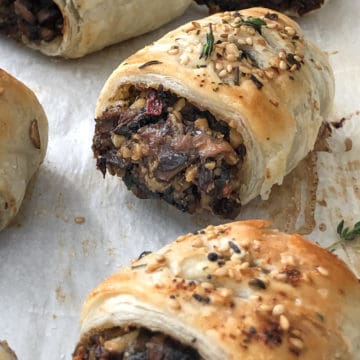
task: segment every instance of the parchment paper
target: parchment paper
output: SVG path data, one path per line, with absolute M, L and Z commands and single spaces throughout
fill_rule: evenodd
M 93 115 L 98 94 L 108 76 L 123 59 L 187 20 L 206 16 L 206 10 L 193 5 L 183 17 L 152 33 L 109 48 L 76 61 L 50 59 L 6 39 L 0 37 L 0 66 L 24 82 L 36 92 L 48 115 L 50 128 L 49 148 L 46 159 L 30 188 L 20 212 L 13 225 L 0 234 L 0 339 L 7 339 L 22 360 L 70 359 L 77 339 L 80 307 L 87 293 L 105 277 L 120 266 L 125 264 L 144 250 L 155 250 L 183 233 L 196 230 L 211 223 L 217 224 L 222 221 L 206 214 L 192 216 L 184 214 L 162 202 L 153 200 L 138 200 L 117 178 L 107 177 L 105 181 L 97 170 L 90 150 L 94 126 Z M 337 121 L 344 117 L 348 119 L 342 128 L 335 131 L 330 141 L 331 151 L 314 154 L 287 178 L 283 187 L 276 187 L 269 201 L 263 202 L 257 199 L 244 208 L 241 218 L 263 217 L 272 219 L 281 229 L 301 232 L 325 246 L 336 241 L 336 226 L 343 218 L 349 226 L 360 219 L 360 97 L 360 23 L 358 19 L 360 12 L 360 2 L 352 0 L 331 0 L 328 6 L 316 13 L 299 20 L 308 37 L 314 40 L 329 53 L 335 73 L 337 90 L 334 114 L 330 121 Z M 337 252 L 360 275 L 360 240 L 343 249 Z M 85 217 L 83 225 L 74 222 L 75 217 Z

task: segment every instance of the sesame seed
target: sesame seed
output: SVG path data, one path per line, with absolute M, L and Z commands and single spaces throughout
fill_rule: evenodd
M 286 62 L 282 60 L 281 62 L 280 60 L 279 67 L 282 71 L 283 70 L 287 70 L 287 66 Z
M 214 275 L 221 277 L 227 275 L 228 273 L 227 269 L 225 268 L 218 268 L 214 273 Z
M 253 39 L 251 37 L 247 37 L 246 40 L 246 44 L 250 46 L 254 45 L 253 44 Z
M 233 53 L 229 54 L 226 56 L 226 59 L 231 62 L 235 61 L 236 59 L 236 58 L 235 54 L 231 54 Z
M 226 76 L 227 72 L 225 69 L 224 69 L 220 71 L 218 75 L 220 78 Z
M 265 304 L 261 304 L 259 307 L 259 310 L 263 312 L 268 312 L 272 310 L 270 309 L 272 309 L 270 305 Z
M 296 298 L 295 301 L 295 305 L 297 306 L 301 306 L 302 304 L 302 300 L 298 298 Z
M 221 63 L 217 62 L 215 65 L 215 69 L 218 70 L 222 70 L 223 69 L 223 65 Z
M 317 61 L 315 63 L 315 67 L 320 70 L 322 70 L 322 68 L 321 64 Z
M 295 29 L 291 27 L 287 26 L 286 25 L 285 30 L 290 36 L 292 36 L 296 34 L 296 33 Z
M 221 296 L 225 298 L 231 297 L 233 295 L 233 291 L 231 289 L 227 288 L 219 288 L 218 290 Z
M 241 252 L 241 251 L 237 244 L 236 245 L 233 241 L 229 241 L 228 244 L 230 247 L 234 252 L 235 253 L 240 254 Z
M 179 49 L 177 48 L 172 48 L 174 49 L 169 49 L 168 52 L 168 54 L 173 55 L 175 55 L 179 53 Z
M 283 60 L 287 59 L 286 58 L 286 52 L 283 50 L 279 52 L 278 57 Z
M 229 63 L 226 67 L 226 71 L 229 73 L 231 73 L 233 69 L 232 65 L 230 64 Z
M 277 23 L 268 23 L 267 26 L 267 28 L 272 29 L 278 28 L 277 27 Z
M 169 301 L 169 305 L 172 309 L 176 310 L 180 310 L 181 306 L 179 302 L 174 298 L 171 297 Z
M 186 54 L 182 54 L 180 57 L 180 64 L 183 65 L 187 65 L 189 63 L 190 59 L 188 55 Z
M 272 312 L 274 316 L 278 316 L 284 313 L 284 306 L 282 304 L 278 304 L 274 306 Z
M 295 64 L 293 64 L 290 69 L 291 72 L 295 72 L 298 68 L 299 67 Z
M 318 267 L 317 268 L 318 272 L 322 275 L 324 276 L 328 276 L 329 274 L 328 270 L 320 266 Z
M 250 265 L 249 262 L 245 262 L 240 265 L 240 269 L 243 270 L 249 268 Z
M 243 39 L 239 39 L 238 42 L 239 45 L 246 45 L 246 41 Z
M 296 348 L 301 350 L 301 348 L 302 350 L 304 345 L 302 340 L 297 338 L 291 338 L 293 337 L 289 338 L 289 340 L 290 344 L 294 346 Z
M 218 254 L 213 252 L 212 252 L 208 254 L 207 257 L 209 261 L 214 262 L 218 260 Z
M 209 290 L 214 288 L 214 285 L 212 283 L 206 282 L 202 282 L 201 285 L 202 288 L 207 289 Z
M 302 59 L 300 56 L 296 55 L 294 55 L 294 59 L 299 62 L 303 60 Z
M 287 331 L 289 329 L 290 325 L 289 321 L 287 317 L 283 315 L 280 315 L 280 328 L 285 331 Z

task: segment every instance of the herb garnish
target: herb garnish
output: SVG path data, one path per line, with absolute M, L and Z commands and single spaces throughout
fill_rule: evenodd
M 151 60 L 153 61 L 149 61 L 139 66 L 138 68 L 141 69 L 151 65 L 161 64 L 163 63 L 157 60 Z
M 340 239 L 331 245 L 327 247 L 327 251 L 328 250 L 332 252 L 336 250 L 337 246 L 349 241 L 351 241 L 360 236 L 360 221 L 355 224 L 351 230 L 349 227 L 344 228 L 345 223 L 343 219 L 338 225 L 337 228 L 337 234 L 339 235 Z
M 246 20 L 243 20 L 243 24 L 246 25 L 253 27 L 254 29 L 260 33 L 261 33 L 261 26 L 265 26 L 266 24 L 267 23 L 260 18 L 253 18 L 251 17 Z
M 206 35 L 206 43 L 203 48 L 202 52 L 200 56 L 200 59 L 203 58 L 207 59 L 210 56 L 214 46 L 214 37 L 212 28 L 212 24 L 210 22 L 209 27 L 209 31 Z

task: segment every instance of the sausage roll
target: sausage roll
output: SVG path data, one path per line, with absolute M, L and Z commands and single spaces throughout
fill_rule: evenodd
M 72 1 L 66 0 L 40 0 L 36 1 L 24 0 L 0 0 L 0 31 L 49 56 L 60 56 L 68 58 L 78 58 L 86 54 L 103 48 L 107 46 L 150 31 L 161 26 L 165 23 L 182 14 L 192 0 L 181 0 L 173 1 L 171 6 L 167 6 L 168 2 L 164 0 L 134 0 L 130 1 L 124 0 L 76 0 Z
M 333 74 L 326 55 L 304 37 L 298 25 L 285 15 L 262 8 L 252 8 L 241 12 L 221 13 L 182 26 L 124 61 L 113 73 L 105 85 L 98 100 L 93 148 L 98 168 L 104 173 L 121 176 L 128 188 L 141 198 L 159 197 L 180 209 L 191 213 L 200 208 L 206 208 L 222 216 L 232 218 L 238 214 L 241 206 L 259 195 L 267 199 L 272 185 L 282 183 L 283 179 L 313 148 L 322 123 L 332 106 L 334 94 Z
M 23 84 L 8 74 L 4 71 L 0 69 L 0 230 L 2 230 L 18 212 L 24 196 L 27 185 L 43 160 L 47 149 L 48 133 L 48 126 L 47 119 L 42 107 L 33 92 Z
M 145 253 L 130 266 L 115 273 L 97 287 L 88 297 L 83 307 L 81 318 L 81 339 L 73 355 L 73 360 L 142 359 L 187 359 L 221 360 L 230 359 L 253 360 L 302 359 L 306 360 L 333 359 L 352 360 L 359 359 L 360 343 L 360 334 L 358 326 L 360 319 L 360 285 L 354 274 L 333 254 L 297 235 L 289 235 L 269 228 L 268 221 L 254 220 L 209 227 L 196 233 L 183 236 L 156 253 Z
M 199 4 L 208 6 L 210 13 L 213 13 L 221 11 L 230 11 L 243 9 L 252 7 L 257 6 L 262 6 L 279 11 L 283 12 L 291 16 L 301 16 L 320 8 L 329 1 L 327 0 L 194 0 Z
M 17 358 L 15 354 L 12 350 L 8 345 L 6 341 L 0 341 L 0 360 L 17 360 Z

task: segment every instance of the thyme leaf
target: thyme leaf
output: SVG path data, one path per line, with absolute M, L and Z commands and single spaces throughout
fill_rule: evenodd
M 356 238 L 360 236 L 360 221 L 356 223 L 353 227 L 354 228 L 346 227 L 345 228 L 345 223 L 343 219 L 338 225 L 337 228 L 337 233 L 339 237 L 339 240 L 327 247 L 327 250 L 331 251 L 335 251 L 338 246 L 345 243 L 346 242 L 355 240 Z
M 261 27 L 266 25 L 266 22 L 264 21 L 260 18 L 251 18 L 251 17 L 246 20 L 243 20 L 243 24 L 253 27 L 257 32 L 261 33 Z
M 206 35 L 206 43 L 203 48 L 202 52 L 200 56 L 200 59 L 203 58 L 207 59 L 211 54 L 213 50 L 214 44 L 214 37 L 212 28 L 212 24 L 210 22 L 209 27 L 209 31 Z

